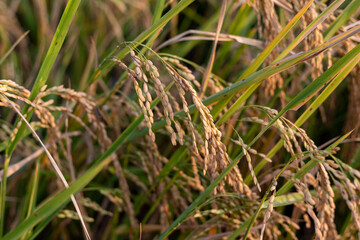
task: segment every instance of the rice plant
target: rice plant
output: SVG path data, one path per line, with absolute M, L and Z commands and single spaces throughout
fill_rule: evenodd
M 360 152 L 359 148 L 360 122 L 359 72 L 360 50 L 359 0 L 225 0 L 217 1 L 209 0 L 79 1 L 4 1 L 0 3 L 0 180 L 0 239 L 303 239 L 360 239 Z

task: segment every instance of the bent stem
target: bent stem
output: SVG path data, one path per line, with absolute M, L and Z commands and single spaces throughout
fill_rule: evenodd
M 52 156 L 49 152 L 47 148 L 30 124 L 25 117 L 15 106 L 2 92 L 1 94 L 7 101 L 10 105 L 13 110 L 17 112 L 17 113 L 25 123 L 31 131 L 34 136 L 39 142 L 44 150 L 50 161 L 56 172 L 66 188 L 69 188 L 69 185 L 66 180 L 60 169 L 56 163 L 56 162 Z M 90 234 L 89 233 L 87 229 L 83 218 L 79 207 L 74 195 L 72 193 L 71 195 L 71 199 L 77 212 L 84 231 L 87 240 L 91 240 Z M 4 171 L 4 176 L 6 176 L 6 174 Z M 7 157 L 9 164 L 9 156 L 8 159 Z M 5 182 L 7 181 L 2 181 Z

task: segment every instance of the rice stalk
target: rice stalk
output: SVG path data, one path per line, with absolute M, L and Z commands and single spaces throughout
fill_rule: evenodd
M 30 124 L 26 119 L 17 108 L 7 97 L 4 93 L 0 93 L 6 100 L 14 111 L 16 111 L 31 131 L 34 136 L 39 142 L 40 143 L 49 159 L 57 174 L 66 188 L 70 188 L 64 176 L 61 171 L 56 162 L 52 156 L 49 152 L 47 148 L 42 141 Z M 78 216 L 81 222 L 86 239 L 91 239 L 89 232 L 87 229 L 82 215 L 78 204 L 76 200 L 74 195 L 71 195 L 71 199 L 73 203 L 76 210 Z

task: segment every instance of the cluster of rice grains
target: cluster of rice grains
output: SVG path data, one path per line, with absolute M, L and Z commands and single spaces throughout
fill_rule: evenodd
M 308 0 L 273 1 L 269 0 L 257 0 L 253 1 L 247 1 L 254 9 L 257 13 L 258 32 L 260 37 L 264 39 L 266 43 L 270 43 L 280 32 L 283 27 L 280 23 L 276 8 L 278 7 L 284 9 L 284 16 L 288 22 L 293 18 L 294 14 L 300 11 L 308 2 Z M 304 81 L 304 72 L 306 72 L 306 75 L 311 74 L 313 80 L 320 76 L 326 67 L 328 68 L 331 66 L 332 52 L 330 49 L 327 53 L 328 61 L 323 61 L 324 57 L 324 52 L 309 61 L 311 63 L 306 65 L 307 70 L 302 72 L 299 76 L 295 76 L 292 82 L 292 92 L 299 88 L 300 81 Z M 328 20 L 320 24 L 302 41 L 303 45 L 302 50 L 307 51 L 323 43 L 323 34 L 331 22 L 335 20 L 334 14 L 331 14 Z M 300 22 L 299 32 L 303 31 L 306 27 L 318 17 L 327 7 L 327 5 L 317 1 L 310 5 L 309 9 L 303 15 Z M 284 81 L 282 74 L 275 74 L 267 79 L 264 85 L 264 90 L 265 94 L 274 95 L 276 88 L 282 88 Z M 283 49 L 286 48 L 286 44 L 294 40 L 295 32 L 290 32 L 286 39 L 281 42 L 280 46 L 276 46 L 264 63 L 268 65 L 272 63 Z M 281 99 L 285 96 L 283 92 L 280 93 Z M 290 74 L 293 70 L 289 70 Z
M 96 105 L 84 92 L 77 92 L 71 89 L 60 86 L 49 88 L 45 85 L 33 101 L 29 101 L 30 91 L 19 85 L 15 82 L 11 80 L 0 80 L 0 92 L 10 99 L 18 100 L 29 105 L 28 111 L 34 111 L 39 122 L 33 121 L 30 123 L 47 129 L 48 133 L 48 137 L 47 141 L 50 146 L 55 159 L 60 162 L 57 152 L 57 143 L 58 143 L 62 151 L 66 152 L 64 147 L 59 140 L 63 138 L 60 128 L 65 122 L 67 117 L 69 117 L 77 122 L 86 129 L 89 134 L 101 144 L 107 141 L 108 137 L 106 132 L 104 123 L 97 117 L 95 107 L 96 109 Z M 92 128 L 88 127 L 88 124 L 83 121 L 78 115 L 74 114 L 74 107 L 77 103 L 86 114 L 88 123 L 92 125 Z M 61 106 L 56 106 L 53 99 L 47 100 L 51 95 L 56 95 L 63 99 L 72 102 L 65 107 Z M 5 98 L 1 98 L 0 106 L 11 107 Z M 11 141 L 15 136 L 22 121 L 19 121 L 18 125 L 12 132 Z M 55 112 L 60 112 L 64 113 L 56 122 L 54 115 Z M 13 102 L 16 108 L 21 109 L 17 103 Z M 107 145 L 102 145 L 103 150 L 109 146 Z
M 333 156 L 340 148 L 335 148 L 328 152 L 319 150 L 303 129 L 296 127 L 292 122 L 283 117 L 277 120 L 273 126 L 279 131 L 279 134 L 284 143 L 284 148 L 292 155 L 292 161 L 286 169 L 280 176 L 294 183 L 295 189 L 304 196 L 304 201 L 295 203 L 295 208 L 291 219 L 274 211 L 273 203 L 276 192 L 277 179 L 273 180 L 269 191 L 270 195 L 267 209 L 264 215 L 263 224 L 259 223 L 261 227 L 261 233 L 252 233 L 253 237 L 262 239 L 263 237 L 271 239 L 282 235 L 278 228 L 280 225 L 290 235 L 292 239 L 297 239 L 294 230 L 300 229 L 297 223 L 293 219 L 299 219 L 302 215 L 308 229 L 313 224 L 317 239 L 338 239 L 339 235 L 336 229 L 335 222 L 335 204 L 334 199 L 335 195 L 331 183 L 335 184 L 352 213 L 354 223 L 353 228 L 354 232 L 360 232 L 359 224 L 360 210 L 358 206 L 359 202 L 359 175 L 358 171 L 343 163 L 338 159 Z M 265 176 L 263 181 L 259 183 L 255 174 L 252 169 L 250 154 L 261 156 L 261 158 L 271 161 L 267 157 L 246 145 L 241 139 L 232 141 L 237 145 L 241 146 L 248 162 L 251 175 L 256 186 L 260 189 L 260 185 L 268 183 L 281 171 L 277 170 Z M 315 167 L 302 178 L 295 178 L 296 174 L 305 164 L 308 159 L 316 161 Z M 254 117 L 245 117 L 240 121 L 256 123 L 266 126 L 268 121 Z M 265 107 L 253 106 L 266 112 L 270 120 L 278 114 L 276 110 Z M 283 218 L 287 218 L 287 224 L 284 225 Z M 347 174 L 351 175 L 350 179 Z
M 305 0 L 271 1 L 272 0 L 257 0 L 246 2 L 252 6 L 257 13 L 258 21 L 258 30 L 260 38 L 263 38 L 268 43 L 274 39 L 282 28 L 279 22 L 278 8 L 282 8 L 287 23 L 293 18 L 294 14 L 300 11 L 309 1 Z M 347 53 L 359 43 L 359 34 L 358 34 L 346 40 L 338 47 L 334 47 L 310 60 L 299 73 L 295 74 L 285 93 L 292 94 L 296 94 L 301 87 L 302 82 L 310 75 L 312 81 L 321 75 L 327 68 L 331 67 L 332 63 Z M 360 134 L 359 122 L 360 110 L 359 106 L 360 98 L 358 91 L 360 83 L 359 78 L 359 68 L 357 65 L 348 76 L 349 80 L 348 88 L 349 94 L 349 101 L 346 122 L 344 126 L 344 131 L 354 131 L 349 138 L 354 139 L 359 138 Z M 326 10 L 329 5 L 319 1 L 314 1 L 309 8 L 304 14 L 301 19 L 298 32 L 292 32 L 281 42 L 280 46 L 276 47 L 265 61 L 266 64 L 270 64 L 286 46 L 286 44 L 291 42 L 297 34 L 304 30 Z M 322 44 L 325 36 L 329 39 L 328 32 L 329 27 L 334 23 L 343 10 L 342 8 L 338 8 L 328 16 L 309 33 L 309 35 L 302 40 L 302 44 L 296 47 L 295 52 L 311 50 Z M 264 88 L 265 93 L 273 95 L 276 88 L 281 88 L 284 82 L 282 77 L 285 73 L 274 75 L 267 79 Z M 341 27 L 335 34 L 336 35 L 347 31 L 357 24 L 359 13 L 357 12 L 349 18 L 345 26 Z M 345 145 L 343 156 L 350 160 L 353 157 L 358 146 L 355 140 Z M 321 114 L 323 121 L 331 118 L 331 114 L 335 111 L 336 107 L 335 101 L 337 96 L 334 94 L 330 97 L 332 104 L 328 107 L 332 110 L 326 112 L 320 107 Z M 279 96 L 284 97 L 284 92 L 281 92 Z M 294 71 L 289 69 L 290 74 Z
M 187 116 L 183 120 L 185 125 L 191 136 L 190 144 L 195 155 L 203 166 L 204 174 L 208 173 L 211 179 L 215 179 L 222 170 L 224 170 L 229 163 L 229 158 L 226 151 L 226 146 L 222 143 L 221 138 L 222 134 L 216 127 L 209 110 L 201 101 L 195 89 L 192 84 L 195 82 L 195 78 L 189 69 L 183 66 L 181 67 L 179 73 L 174 69 L 175 65 L 180 66 L 180 62 L 172 60 L 168 62 L 163 59 L 160 59 L 168 73 L 174 81 L 177 88 L 177 92 L 182 104 L 183 109 Z M 114 59 L 128 74 L 129 78 L 133 81 L 140 106 L 144 115 L 145 121 L 149 129 L 149 134 L 152 140 L 155 141 L 155 135 L 151 129 L 154 120 L 154 115 L 151 106 L 152 98 L 149 89 L 154 89 L 156 95 L 161 101 L 166 122 L 166 130 L 170 133 L 172 145 L 177 145 L 175 143 L 184 144 L 184 132 L 179 121 L 174 115 L 174 106 L 178 106 L 175 99 L 166 91 L 163 83 L 160 79 L 159 71 L 152 61 L 139 54 L 137 55 L 133 49 L 130 49 L 130 53 L 131 59 L 135 66 L 135 70 L 133 70 L 122 61 Z M 244 184 L 239 170 L 236 166 L 226 179 L 227 183 L 232 186 L 239 194 L 253 195 L 248 186 Z M 186 98 L 186 92 L 190 95 L 191 99 L 199 113 L 204 132 L 204 140 L 192 122 L 192 118 L 188 108 L 188 102 Z M 225 183 L 221 183 L 218 189 L 221 192 L 225 192 L 224 187 Z M 199 141 L 203 143 L 202 147 L 197 146 Z M 204 152 L 202 153 L 198 152 L 201 148 Z M 173 127 L 174 124 L 176 132 Z M 169 65 L 173 63 L 173 66 Z
M 60 122 L 56 122 L 52 112 L 63 112 L 86 128 L 86 129 L 94 139 L 99 138 L 99 143 L 107 137 L 104 124 L 97 116 L 95 111 L 96 105 L 93 101 L 91 101 L 85 93 L 75 91 L 71 89 L 60 86 L 54 87 L 47 89 L 46 85 L 42 88 L 36 98 L 32 101 L 29 100 L 30 92 L 26 89 L 15 82 L 11 80 L 0 80 L 0 92 L 8 97 L 12 99 L 19 100 L 30 105 L 29 111 L 35 110 L 34 111 L 41 124 L 41 126 L 48 129 L 49 131 L 53 131 L 54 137 L 61 138 L 59 128 L 61 124 Z M 46 101 L 42 100 L 51 95 L 56 95 L 73 102 L 79 104 L 86 114 L 88 121 L 93 127 L 98 134 L 98 136 L 85 124 L 81 118 L 72 113 L 74 105 L 68 106 L 70 107 L 55 106 L 53 99 Z M 11 107 L 5 98 L 1 98 L 1 106 Z M 18 130 L 15 127 L 13 134 L 14 136 Z M 20 110 L 20 106 L 14 102 L 15 106 Z M 65 119 L 60 119 L 61 123 Z M 102 146 L 105 148 L 108 146 Z
M 66 139 L 60 129 L 63 124 L 67 127 L 68 117 L 74 120 L 80 124 L 92 138 L 98 142 L 103 152 L 110 146 L 112 142 L 108 136 L 105 128 L 105 124 L 94 101 L 90 100 L 88 95 L 82 92 L 77 92 L 71 89 L 60 86 L 54 87 L 47 89 L 47 85 L 43 87 L 40 92 L 33 101 L 29 101 L 30 92 L 13 81 L 9 80 L 0 80 L 0 92 L 11 99 L 19 100 L 30 105 L 29 111 L 33 110 L 40 122 L 32 121 L 31 124 L 47 129 L 47 144 L 54 158 L 61 167 L 63 172 L 70 172 L 73 181 L 76 177 L 74 167 L 72 160 L 68 159 L 69 163 L 67 169 L 65 164 L 61 163 L 58 151 L 58 147 L 60 152 L 66 156 L 68 146 L 65 147 L 61 139 Z M 128 186 L 120 164 L 117 160 L 116 155 L 112 155 L 114 167 L 123 193 L 122 196 L 125 203 L 124 209 L 129 215 L 132 228 L 136 228 L 137 224 L 134 214 L 132 204 L 130 200 L 130 191 Z M 52 95 L 56 95 L 60 97 L 64 100 L 70 101 L 66 107 L 54 105 L 54 100 L 43 100 Z M 20 121 L 10 136 L 10 140 L 13 141 L 16 134 L 21 123 Z M 1 97 L 0 106 L 11 107 L 5 98 Z M 58 121 L 55 121 L 54 112 L 63 112 Z M 89 151 L 95 147 L 91 143 L 88 143 Z M 83 119 L 83 112 L 87 118 L 87 123 Z M 67 215 L 60 214 L 59 217 L 70 217 Z M 20 106 L 14 102 L 15 107 L 20 108 Z M 89 128 L 89 123 L 93 127 Z M 60 182 L 57 183 L 62 186 Z M 69 209 L 67 213 L 71 212 Z M 77 215 L 74 211 L 73 214 Z
M 174 81 L 176 92 L 170 92 L 163 82 L 170 79 L 160 80 L 159 68 L 150 60 L 130 48 L 130 58 L 134 65 L 134 71 L 122 61 L 114 59 L 127 73 L 133 84 L 146 125 L 150 129 L 146 142 L 140 142 L 145 150 L 137 153 L 140 161 L 136 162 L 147 174 L 149 183 L 156 186 L 150 197 L 154 203 L 172 180 L 169 176 L 161 176 L 160 184 L 155 184 L 163 167 L 169 160 L 161 154 L 156 144 L 155 134 L 151 129 L 157 116 L 166 120 L 166 131 L 170 134 L 171 144 L 186 145 L 191 153 L 191 173 L 180 170 L 177 184 L 171 186 L 159 204 L 159 220 L 164 231 L 172 219 L 172 211 L 179 216 L 194 199 L 192 191 L 202 192 L 206 183 L 198 171 L 199 164 L 204 170 L 203 174 L 208 174 L 211 180 L 215 179 L 226 167 L 229 163 L 226 146 L 222 142 L 222 133 L 215 125 L 209 110 L 198 97 L 197 90 L 200 86 L 191 70 L 172 57 L 160 59 L 167 73 L 166 76 Z M 277 179 L 273 178 L 280 170 L 265 175 L 260 182 L 253 169 L 251 156 L 257 156 L 267 161 L 272 162 L 266 155 L 245 144 L 240 137 L 232 142 L 241 147 L 254 183 L 259 192 L 273 179 L 269 192 L 268 206 L 262 217 L 256 220 L 255 225 L 259 231 L 251 231 L 249 239 L 277 239 L 285 230 L 294 240 L 299 226 L 296 220 L 302 216 L 308 227 L 313 224 L 317 239 L 336 239 L 339 235 L 335 226 L 335 214 L 334 191 L 331 184 L 335 185 L 351 211 L 354 223 L 351 230 L 360 233 L 360 197 L 360 172 L 334 158 L 332 153 L 320 151 L 303 129 L 297 127 L 290 121 L 282 117 L 273 126 L 277 129 L 287 151 L 291 154 L 293 160 L 281 176 L 294 183 L 295 189 L 304 196 L 304 201 L 297 202 L 291 218 L 276 211 L 273 206 L 277 188 Z M 96 105 L 86 94 L 59 86 L 47 89 L 45 85 L 34 101 L 29 101 L 30 91 L 10 80 L 0 80 L 0 92 L 9 98 L 21 101 L 30 105 L 30 110 L 34 111 L 40 123 L 31 122 L 48 129 L 48 143 L 56 160 L 60 161 L 57 151 L 58 146 L 63 153 L 67 151 L 59 139 L 63 138 L 59 127 L 65 122 L 68 116 L 83 126 L 92 137 L 98 140 L 103 151 L 112 143 L 107 135 L 104 122 L 99 115 Z M 197 218 L 204 220 L 207 214 L 221 219 L 217 225 L 229 230 L 239 227 L 253 213 L 253 209 L 258 207 L 260 196 L 244 182 L 237 166 L 219 186 L 213 194 L 235 192 L 242 198 L 220 198 L 212 203 L 212 210 L 197 213 L 188 220 L 198 226 Z M 128 170 L 124 171 L 118 161 L 113 161 L 121 189 L 121 203 L 119 208 L 125 210 L 129 216 L 132 228 L 137 228 L 137 221 L 130 197 L 131 193 L 125 176 L 136 185 L 148 192 L 148 187 Z M 315 159 L 317 162 L 313 170 L 300 179 L 295 178 L 295 173 L 304 166 L 307 159 Z M 190 114 L 189 99 L 191 99 L 199 114 L 202 127 L 198 126 Z M 54 105 L 54 100 L 46 100 L 52 94 L 71 102 L 65 107 Z M 267 125 L 268 121 L 253 116 L 244 118 L 240 121 Z M 115 95 L 106 105 L 111 108 L 117 108 L 122 104 L 122 99 Z M 270 120 L 278 114 L 276 110 L 265 107 L 252 107 L 265 111 Z M 212 78 L 209 83 L 209 89 L 215 93 L 222 89 Z M 151 92 L 155 92 L 162 106 L 152 106 L 153 98 Z M 246 210 L 230 210 L 244 204 L 250 208 Z M 93 127 L 89 128 L 80 113 L 85 112 L 86 119 Z M 0 105 L 9 107 L 9 103 L 2 97 Z M 54 112 L 64 113 L 56 122 Z M 185 113 L 185 117 L 174 115 L 182 109 Z M 73 218 L 69 216 L 69 211 L 62 212 L 62 217 Z M 125 106 L 128 112 L 132 111 L 130 106 Z M 205 231 L 197 231 L 199 237 Z M 14 128 L 12 137 L 18 129 Z M 229 184 L 225 191 L 225 183 Z M 110 193 L 110 201 L 114 198 Z M 82 108 L 75 108 L 76 104 Z M 350 178 L 345 174 L 351 174 Z
M 165 87 L 164 82 L 170 79 L 160 80 L 159 70 L 152 61 L 130 48 L 130 57 L 135 66 L 134 70 L 129 67 L 122 61 L 114 59 L 127 73 L 133 83 L 146 124 L 149 129 L 149 138 L 144 149 L 148 149 L 139 164 L 147 172 L 150 184 L 155 182 L 164 164 L 168 161 L 159 151 L 155 142 L 155 135 L 151 130 L 155 116 L 164 118 L 166 122 L 166 129 L 170 136 L 172 144 L 186 144 L 192 155 L 191 160 L 194 170 L 191 177 L 188 173 L 180 172 L 180 177 L 186 181 L 181 181 L 168 192 L 168 201 L 162 200 L 160 206 L 160 220 L 163 226 L 168 226 L 170 217 L 169 208 L 169 201 L 180 203 L 174 205 L 179 214 L 185 210 L 187 205 L 192 202 L 191 189 L 202 192 L 204 183 L 199 177 L 196 165 L 201 165 L 212 180 L 230 163 L 226 148 L 221 140 L 222 134 L 216 127 L 209 110 L 200 100 L 196 90 L 199 86 L 191 70 L 175 59 L 166 57 L 160 59 L 166 70 L 167 74 L 175 83 L 177 96 Z M 335 239 L 338 235 L 334 221 L 335 213 L 334 194 L 330 181 L 330 176 L 338 187 L 352 212 L 356 223 L 359 222 L 359 211 L 356 206 L 358 200 L 357 193 L 358 173 L 348 166 L 344 167 L 353 172 L 354 182 L 350 184 L 348 180 L 335 161 L 326 158 L 330 155 L 319 150 L 303 129 L 297 127 L 290 121 L 282 117 L 274 125 L 277 129 L 286 149 L 291 155 L 293 160 L 287 169 L 281 176 L 294 183 L 296 191 L 304 195 L 304 201 L 296 203 L 297 214 L 301 213 L 308 225 L 314 222 L 315 232 L 318 239 Z M 251 232 L 249 237 L 256 239 L 265 237 L 271 239 L 276 238 L 282 235 L 280 228 L 287 232 L 292 238 L 296 239 L 296 231 L 300 227 L 295 220 L 276 212 L 273 208 L 277 182 L 275 179 L 271 188 L 268 207 L 264 214 L 264 218 L 256 221 L 261 231 Z M 224 193 L 230 189 L 225 190 L 225 181 L 236 192 L 253 202 L 248 205 L 256 206 L 256 201 L 260 199 L 258 195 L 243 182 L 238 166 L 232 171 L 220 185 L 215 193 Z M 261 184 L 267 184 L 272 174 L 266 175 L 261 183 L 258 181 L 252 166 L 251 154 L 271 162 L 267 156 L 248 146 L 240 138 L 232 141 L 241 147 L 256 187 L 261 193 Z M 233 203 L 241 204 L 245 203 L 232 198 L 230 205 L 220 201 L 214 201 L 213 210 L 209 214 L 215 216 L 219 215 L 226 226 L 238 226 L 246 219 L 238 217 L 239 223 L 232 218 L 239 215 L 225 214 L 219 209 L 230 209 Z M 317 159 L 318 162 L 313 170 L 302 178 L 294 179 L 295 174 L 305 163 L 306 159 Z M 191 98 L 198 112 L 203 126 L 203 132 L 192 119 L 189 108 L 189 98 Z M 156 106 L 152 108 L 151 103 L 153 99 L 151 95 L 153 90 L 162 103 L 162 108 Z M 255 117 L 249 117 L 241 120 L 267 125 L 268 121 Z M 275 110 L 265 107 L 260 107 L 271 119 L 279 113 Z M 156 192 L 160 194 L 171 179 L 165 177 Z M 176 117 L 173 112 L 185 111 L 185 117 Z M 205 212 L 198 212 L 195 217 L 205 217 Z M 177 104 L 180 99 L 182 108 Z M 314 194 L 310 193 L 312 189 L 316 190 Z M 251 214 L 242 212 L 243 216 Z
M 279 20 L 274 7 L 274 2 L 269 0 L 257 0 L 253 1 L 247 1 L 252 6 L 257 13 L 258 21 L 257 20 L 259 34 L 261 38 L 265 37 L 266 44 L 270 43 L 278 34 L 282 28 L 279 22 Z M 275 74 L 267 79 L 264 91 L 268 95 L 273 96 L 277 87 L 281 88 L 283 84 L 284 80 L 280 74 Z M 280 53 L 280 48 L 276 47 L 269 56 L 266 60 L 266 64 L 271 64 Z M 265 26 L 263 28 L 261 23 Z
M 300 23 L 300 29 L 303 30 L 307 27 L 308 24 L 312 22 L 318 17 L 320 13 L 326 9 L 326 5 L 319 2 L 311 4 L 310 8 L 305 12 Z M 323 43 L 323 33 L 326 29 L 326 25 L 325 27 L 324 24 L 320 24 L 304 41 L 304 51 L 307 51 Z M 323 63 L 324 53 L 322 53 L 316 57 L 310 60 L 310 65 L 312 69 L 311 74 L 312 78 L 315 79 L 320 76 L 323 72 L 324 68 Z M 293 5 L 296 12 L 300 11 L 301 9 L 307 2 L 306 0 L 292 0 Z M 331 63 L 331 56 L 332 55 L 328 56 L 329 60 L 327 67 L 330 67 Z M 329 17 L 332 21 L 336 18 L 333 15 Z M 330 54 L 330 50 L 328 53 Z
M 103 214 L 94 218 L 84 216 L 87 221 L 95 221 L 94 232 L 102 232 L 102 218 L 113 215 L 113 206 L 129 219 L 132 235 L 139 227 L 139 219 L 147 227 L 153 228 L 147 236 L 144 230 L 143 239 L 153 238 L 155 234 L 164 231 L 175 218 L 185 211 L 194 200 L 230 163 L 228 153 L 242 152 L 244 156 L 239 163 L 216 188 L 212 196 L 191 215 L 178 229 L 193 230 L 188 239 L 225 237 L 253 216 L 258 207 L 262 209 L 249 234 L 247 239 L 281 239 L 284 234 L 290 239 L 297 239 L 304 230 L 300 228 L 303 224 L 312 231 L 310 235 L 318 239 L 340 239 L 339 226 L 335 227 L 335 210 L 341 217 L 349 208 L 352 222 L 341 237 L 345 239 L 360 239 L 360 173 L 334 156 L 338 148 L 327 151 L 321 151 L 302 129 L 293 124 L 294 112 L 277 120 L 273 126 L 272 132 L 260 139 L 258 143 L 249 147 L 241 137 L 231 140 L 231 123 L 216 126 L 210 111 L 212 106 L 205 106 L 197 95 L 202 86 L 195 78 L 204 71 L 198 65 L 194 71 L 185 65 L 175 56 L 159 57 L 156 53 L 149 58 L 136 49 L 128 46 L 130 53 L 125 60 L 112 59 L 127 73 L 129 81 L 124 81 L 135 90 L 139 107 L 131 101 L 128 92 L 124 91 L 128 98 L 114 94 L 105 101 L 102 108 L 98 108 L 90 95 L 60 86 L 49 88 L 44 86 L 33 101 L 29 101 L 30 91 L 11 80 L 0 80 L 0 92 L 12 100 L 19 110 L 25 102 L 35 114 L 31 122 L 32 127 L 46 129 L 47 143 L 55 159 L 66 173 L 70 172 L 71 180 L 76 179 L 72 162 L 67 165 L 62 162 L 63 156 L 71 155 L 71 149 L 64 143 L 70 134 L 64 133 L 68 128 L 85 129 L 86 134 L 79 130 L 71 136 L 84 136 L 80 144 L 72 145 L 88 146 L 87 164 L 95 155 L 93 139 L 97 141 L 102 153 L 112 144 L 111 137 L 118 137 L 130 124 L 132 119 L 142 113 L 149 132 L 142 141 L 137 141 L 119 149 L 117 154 L 111 155 L 119 187 L 102 189 L 98 192 L 106 197 L 101 205 L 87 198 L 80 199 L 82 206 Z M 263 96 L 274 96 L 275 90 L 283 87 L 285 76 L 294 75 L 290 85 L 280 93 L 281 103 L 285 103 L 285 92 L 291 96 L 300 91 L 302 82 L 314 80 L 339 57 L 343 56 L 358 44 L 360 36 L 355 36 L 336 47 L 332 48 L 310 60 L 297 71 L 292 68 L 280 74 L 276 74 L 266 79 L 261 89 L 249 102 L 264 102 Z M 287 22 L 307 4 L 309 0 L 247 0 L 248 4 L 253 7 L 257 15 L 259 38 L 268 44 L 276 37 Z M 347 132 L 355 129 L 351 137 L 357 139 L 360 135 L 360 96 L 358 92 L 360 84 L 360 67 L 356 66 L 349 76 L 349 109 L 345 128 Z M 232 120 L 240 122 L 237 129 L 245 136 L 254 125 L 266 126 L 278 113 L 275 109 L 247 106 L 239 119 L 236 112 Z M 298 28 L 284 39 L 265 60 L 265 65 L 270 65 L 287 45 L 328 7 L 329 2 L 314 1 L 302 18 Z M 341 8 L 329 16 L 311 32 L 293 52 L 308 51 L 322 44 L 327 30 L 343 10 Z M 269 136 L 273 136 L 270 146 L 280 138 L 287 153 L 291 156 L 289 165 L 284 166 L 283 153 L 279 153 L 274 158 L 255 149 Z M 160 174 L 170 160 L 166 156 L 170 149 L 183 149 L 189 156 L 186 168 L 173 167 L 170 174 Z M 146 206 L 155 206 L 154 212 L 146 210 L 147 216 L 143 217 L 135 198 L 139 188 L 148 195 Z M 19 156 L 26 156 L 38 147 L 30 137 L 22 141 L 16 150 Z M 219 84 L 218 77 L 210 74 L 206 95 L 213 95 L 221 91 L 226 83 Z M 21 122 L 13 129 L 1 124 L 0 139 L 4 141 L 13 140 Z M 351 160 L 359 144 L 355 141 L 345 145 L 345 151 Z M 340 28 L 339 32 L 345 32 L 358 22 L 359 10 L 348 20 L 350 25 Z M 172 145 L 187 146 L 183 148 L 157 147 L 164 143 L 158 133 L 166 133 L 165 142 L 169 138 Z M 64 210 L 59 213 L 59 218 L 78 219 L 77 212 Z M 258 174 L 252 165 L 259 160 L 267 160 L 269 168 L 263 168 Z M 115 35 L 122 39 L 121 24 L 128 20 L 113 21 Z M 314 167 L 299 178 L 299 170 L 313 160 Z M 152 128 L 157 121 L 166 122 L 164 131 L 155 132 Z M 290 183 L 289 194 L 277 199 L 285 183 Z M 245 48 L 243 59 L 248 53 L 248 64 L 256 57 L 251 49 Z M 22 43 L 19 47 L 24 63 L 30 60 Z M 123 151 L 128 151 L 123 170 L 118 157 Z M 244 165 L 241 173 L 249 172 L 249 184 L 243 180 L 239 167 Z M 143 174 L 136 174 L 127 164 L 128 158 L 131 165 L 136 165 Z M 10 107 L 9 102 L 0 95 L 0 107 Z M 3 72 L 9 78 L 15 78 L 14 65 L 9 72 Z M 151 20 L 150 8 L 144 3 L 145 15 Z M 256 113 L 259 109 L 268 115 L 264 120 Z M 289 201 L 285 207 L 277 208 L 278 201 Z M 21 30 L 15 28 L 14 36 L 20 38 Z M 266 196 L 266 207 L 260 205 L 261 199 Z M 120 234 L 126 234 L 120 227 L 116 230 Z M 112 135 L 107 135 L 106 128 L 111 129 Z M 18 24 L 4 24 L 7 28 Z M 105 121 L 101 114 L 106 109 Z M 129 17 L 142 14 L 124 14 Z M 155 96 L 161 103 L 156 106 Z M 6 22 L 7 18 L 0 18 L 0 22 Z M 130 11 L 124 6 L 121 12 Z M 0 4 L 0 9 L 6 8 L 5 4 Z M 112 168 L 105 174 L 112 174 Z M 66 101 L 66 106 L 58 105 Z M 298 200 L 299 192 L 303 199 Z M 17 184 L 13 181 L 8 184 Z

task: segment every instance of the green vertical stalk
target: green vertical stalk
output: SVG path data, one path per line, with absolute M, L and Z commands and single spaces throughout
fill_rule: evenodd
M 30 101 L 34 100 L 42 87 L 45 85 L 53 65 L 63 44 L 71 23 L 74 17 L 78 7 L 80 3 L 80 0 L 69 0 L 69 1 L 65 9 L 53 38 L 50 46 L 46 56 L 35 81 L 34 85 L 29 98 Z M 21 140 L 22 134 L 26 128 L 26 124 L 22 122 L 15 137 L 13 141 L 11 141 L 6 150 L 6 155 L 5 159 L 3 180 L 1 185 L 0 202 L 0 239 L 3 235 L 4 230 L 5 214 L 5 202 L 7 177 L 7 169 L 9 165 L 12 154 L 17 144 Z M 29 105 L 26 105 L 23 110 L 23 114 L 27 113 L 27 119 L 29 122 L 32 115 L 32 111 L 28 113 Z M 19 117 L 17 122 L 21 121 Z

